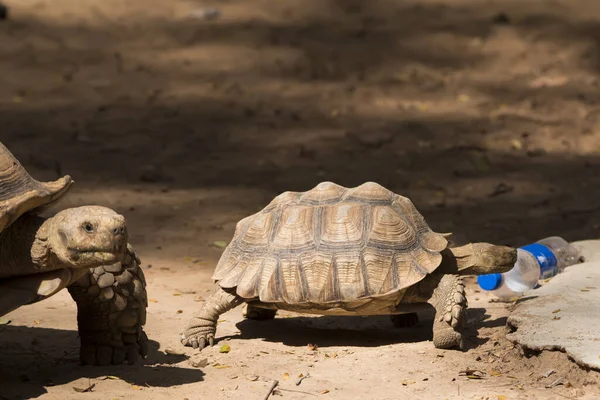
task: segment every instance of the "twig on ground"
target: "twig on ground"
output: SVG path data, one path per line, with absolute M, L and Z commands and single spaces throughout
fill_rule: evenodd
M 279 384 L 278 380 L 274 380 L 271 385 L 269 390 L 264 399 L 264 400 L 268 400 L 268 399 L 273 391 L 277 386 Z

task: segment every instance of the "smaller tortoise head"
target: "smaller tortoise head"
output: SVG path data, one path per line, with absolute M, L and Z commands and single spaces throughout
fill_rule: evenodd
M 32 255 L 41 265 L 50 258 L 52 263 L 58 263 L 65 267 L 80 268 L 89 268 L 120 261 L 126 251 L 128 238 L 125 218 L 109 208 L 98 206 L 82 206 L 61 211 L 44 223 L 38 232 L 37 239 L 44 245 L 39 247 L 42 251 L 37 254 L 32 247 Z
M 478 275 L 507 272 L 513 268 L 517 259 L 517 249 L 511 247 L 495 245 L 487 243 L 471 243 L 464 246 L 448 249 L 454 258 L 458 269 L 458 273 L 464 275 Z

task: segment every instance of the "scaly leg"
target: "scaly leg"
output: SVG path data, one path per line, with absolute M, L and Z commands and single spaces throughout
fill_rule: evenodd
M 247 319 L 254 320 L 265 320 L 274 319 L 278 310 L 276 310 L 261 308 L 245 303 L 243 313 L 243 317 Z
M 440 280 L 438 285 L 435 289 L 429 303 L 435 307 L 436 311 L 433 327 L 433 342 L 435 347 L 444 349 L 456 347 L 463 349 L 462 331 L 464 326 L 465 314 L 467 303 L 465 295 L 464 286 L 460 277 L 456 275 L 444 275 Z
M 207 344 L 212 346 L 214 343 L 214 339 L 218 317 L 222 314 L 234 308 L 244 301 L 237 296 L 230 294 L 218 287 L 214 293 L 208 298 L 199 312 L 190 320 L 181 337 L 181 341 L 183 345 L 188 346 L 202 350 Z
M 80 358 L 83 365 L 104 365 L 129 363 L 134 364 L 140 357 L 145 358 L 148 352 L 148 339 L 142 328 L 146 321 L 147 296 L 145 278 L 140 266 L 140 261 L 130 245 L 128 245 L 128 251 L 122 262 L 91 269 L 89 273 L 68 287 L 69 292 L 78 305 L 77 319 L 81 343 Z

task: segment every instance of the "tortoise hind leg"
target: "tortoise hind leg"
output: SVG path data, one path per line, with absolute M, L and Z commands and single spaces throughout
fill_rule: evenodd
M 77 319 L 81 343 L 80 358 L 83 365 L 104 365 L 128 363 L 133 365 L 140 357 L 145 358 L 148 351 L 148 339 L 142 328 L 146 321 L 147 296 L 145 279 L 140 266 L 140 260 L 129 245 L 128 252 L 123 261 L 110 265 L 95 268 L 67 288 L 78 307 Z
M 462 333 L 464 325 L 465 315 L 467 304 L 465 293 L 464 286 L 460 277 L 456 275 L 445 275 L 441 277 L 438 285 L 434 290 L 432 296 L 428 302 L 435 307 L 436 312 L 433 325 L 433 342 L 435 347 L 447 349 L 457 347 L 463 349 L 463 344 Z
M 207 299 L 198 313 L 190 320 L 181 337 L 181 341 L 183 345 L 188 346 L 202 350 L 207 345 L 213 345 L 217 322 L 220 315 L 234 308 L 244 301 L 236 295 L 228 293 L 220 287 L 217 287 L 216 291 Z
M 276 315 L 277 310 L 262 308 L 246 303 L 245 302 L 243 313 L 243 317 L 247 319 L 254 320 L 267 320 L 274 319 Z

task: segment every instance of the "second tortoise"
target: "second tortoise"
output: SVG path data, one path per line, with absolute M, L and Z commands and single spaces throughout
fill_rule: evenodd
M 257 319 L 273 317 L 278 309 L 304 313 L 327 315 L 389 315 L 409 318 L 425 306 L 433 306 L 436 312 L 433 327 L 433 344 L 438 348 L 463 348 L 463 333 L 467 303 L 461 276 L 506 272 L 512 268 L 516 260 L 516 249 L 487 243 L 471 243 L 461 247 L 449 248 L 446 235 L 432 231 L 423 217 L 408 198 L 396 194 L 372 181 L 351 189 L 329 182 L 323 182 L 307 192 L 286 192 L 278 196 L 263 210 L 239 221 L 233 239 L 224 252 L 213 275 L 219 286 L 185 329 L 181 339 L 184 345 L 200 348 L 213 344 L 219 315 L 245 302 L 248 317 Z

